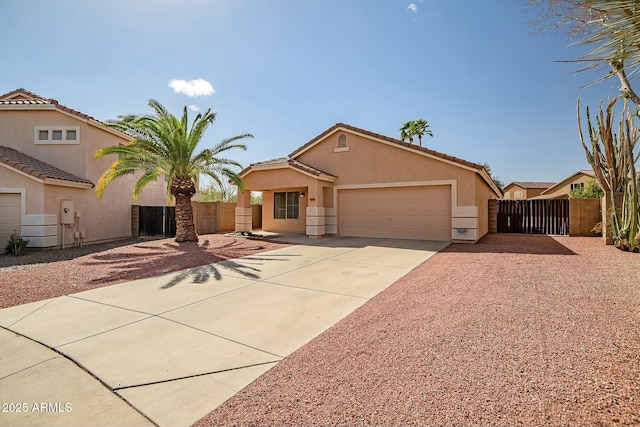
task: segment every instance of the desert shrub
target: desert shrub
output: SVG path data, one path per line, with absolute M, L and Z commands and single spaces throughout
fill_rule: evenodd
M 23 255 L 27 252 L 26 248 L 30 240 L 23 239 L 15 230 L 9 238 L 7 244 L 5 248 L 6 253 L 16 256 Z

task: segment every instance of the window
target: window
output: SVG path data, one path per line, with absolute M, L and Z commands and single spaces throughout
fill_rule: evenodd
M 80 130 L 79 126 L 36 126 L 34 132 L 34 140 L 35 144 L 79 144 Z
M 274 195 L 274 219 L 299 219 L 300 199 L 300 192 L 276 192 Z
M 524 197 L 524 193 L 521 189 L 520 191 L 514 191 L 514 198 L 517 199 L 523 199 Z
M 584 183 L 573 183 L 570 185 L 570 189 L 571 191 L 576 190 L 583 190 L 584 188 Z

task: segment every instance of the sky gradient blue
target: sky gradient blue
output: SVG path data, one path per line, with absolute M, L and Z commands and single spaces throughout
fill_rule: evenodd
M 0 0 L 0 59 L 0 94 L 22 87 L 104 121 L 122 114 L 150 112 L 146 101 L 156 98 L 178 116 L 186 104 L 217 111 L 219 117 L 204 137 L 205 146 L 227 137 L 248 132 L 256 137 L 247 141 L 248 150 L 228 154 L 244 165 L 286 155 L 339 121 L 392 137 L 399 137 L 399 128 L 405 121 L 424 117 L 429 123 L 435 137 L 423 139 L 426 147 L 478 163 L 488 162 L 501 181 L 557 181 L 588 165 L 577 136 L 576 99 L 595 108 L 599 99 L 617 95 L 617 81 L 611 80 L 582 90 L 594 76 L 573 73 L 579 65 L 554 62 L 578 57 L 582 51 L 565 38 L 551 34 L 538 35 L 532 23 L 535 16 L 524 0 L 413 0 L 120 0 L 100 1 L 72 0 Z M 173 79 L 205 79 L 216 89 L 212 96 L 191 97 L 173 92 L 168 83 Z M 385 159 L 380 159 L 376 167 L 384 167 Z

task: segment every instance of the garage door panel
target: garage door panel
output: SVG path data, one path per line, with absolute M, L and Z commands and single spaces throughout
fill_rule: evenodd
M 451 241 L 451 191 L 449 186 L 434 186 L 432 187 L 408 187 L 343 190 L 339 190 L 339 233 L 345 236 L 401 238 Z
M 0 194 L 0 242 L 6 242 L 10 235 L 16 230 L 20 234 L 21 222 L 21 194 Z

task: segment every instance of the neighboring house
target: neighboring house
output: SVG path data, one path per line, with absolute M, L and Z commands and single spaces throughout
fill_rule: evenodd
M 516 200 L 521 199 L 528 199 L 535 197 L 555 184 L 552 182 L 513 182 L 504 187 L 504 199 L 512 199 Z
M 576 188 L 584 188 L 586 184 L 596 179 L 595 173 L 591 170 L 580 170 L 548 188 L 537 196 L 536 199 L 564 199 L 569 198 L 569 192 Z
M 109 145 L 126 144 L 132 139 L 87 115 L 23 89 L 18 89 L 0 96 L 0 248 L 14 230 L 29 240 L 29 247 L 49 247 L 112 240 L 131 236 L 131 197 L 135 176 L 120 178 L 110 184 L 101 200 L 97 200 L 94 188 L 100 177 L 116 159 L 110 156 L 94 160 L 94 154 L 98 148 Z M 166 206 L 168 199 L 164 180 L 159 180 L 146 187 L 136 204 Z
M 250 191 L 261 191 L 263 195 L 262 228 L 267 231 L 304 233 L 313 238 L 331 235 L 475 242 L 488 232 L 488 200 L 501 198 L 501 193 L 482 165 L 474 163 L 344 124 L 336 124 L 286 157 L 253 164 L 240 173 L 246 190 L 239 194 L 236 212 L 236 231 L 251 231 Z

